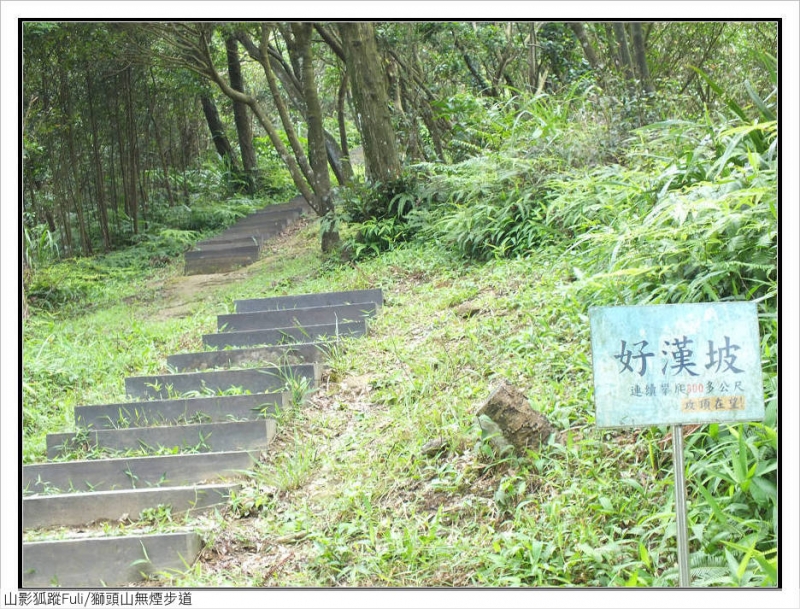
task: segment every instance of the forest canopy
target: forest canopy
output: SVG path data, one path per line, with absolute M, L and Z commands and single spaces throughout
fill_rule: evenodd
M 595 131 L 561 159 L 573 164 L 619 161 L 630 144 L 632 130 L 667 118 L 689 118 L 729 107 L 744 119 L 765 109 L 772 84 L 763 58 L 777 55 L 777 27 L 773 22 L 615 22 L 223 23 L 126 23 L 29 21 L 23 24 L 23 223 L 28 264 L 107 252 L 147 240 L 179 241 L 193 238 L 191 232 L 217 228 L 228 214 L 219 199 L 278 198 L 300 191 L 325 220 L 323 250 L 337 244 L 335 201 L 345 199 L 347 188 L 364 180 L 397 195 L 418 163 L 454 164 L 508 146 L 507 131 L 543 119 L 525 108 L 534 99 L 545 105 L 561 98 L 576 109 L 578 98 L 586 102 L 571 122 L 583 115 Z M 552 155 L 553 135 L 543 123 L 536 141 L 518 141 L 526 157 Z M 367 172 L 354 177 L 349 152 L 363 146 Z

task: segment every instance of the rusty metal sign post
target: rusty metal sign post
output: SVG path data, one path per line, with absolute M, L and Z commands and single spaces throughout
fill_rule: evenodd
M 761 353 L 756 304 L 751 302 L 607 307 L 590 308 L 596 425 L 601 428 L 617 428 L 651 426 L 672 426 L 679 577 L 679 587 L 690 587 L 687 515 L 682 425 L 690 424 L 725 423 L 764 420 L 763 385 L 760 357 Z

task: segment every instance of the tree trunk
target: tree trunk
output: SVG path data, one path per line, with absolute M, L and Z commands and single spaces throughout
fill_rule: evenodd
M 312 176 L 313 172 L 294 128 L 294 124 L 289 114 L 277 84 L 270 60 L 268 46 L 269 28 L 268 24 L 262 24 L 261 41 L 259 52 L 260 62 L 264 71 L 274 102 L 296 161 L 304 178 L 308 183 L 312 183 Z M 303 100 L 303 114 L 308 113 Z
M 308 142 L 313 175 L 312 185 L 316 199 L 318 214 L 323 218 L 322 227 L 321 246 L 324 253 L 333 251 L 338 244 L 339 238 L 331 192 L 324 130 L 322 125 L 323 117 L 316 87 L 311 50 L 311 39 L 312 25 L 308 23 L 293 23 L 292 27 L 301 69 L 304 97 L 307 110 Z
M 269 24 L 262 24 L 261 39 L 260 46 L 256 45 L 244 31 L 237 31 L 236 38 L 245 48 L 250 56 L 262 65 L 283 124 L 296 158 L 307 179 L 310 179 L 310 169 L 298 140 L 291 135 L 294 131 L 293 123 L 288 117 L 286 106 L 278 89 L 276 78 L 281 83 L 291 105 L 306 119 L 307 111 L 302 92 L 302 84 L 283 59 L 278 51 L 267 43 L 270 31 Z M 326 149 L 330 165 L 340 185 L 344 185 L 349 179 L 347 171 L 342 165 L 343 153 L 333 135 L 325 131 Z M 290 47 L 296 51 L 293 41 Z
M 66 131 L 71 180 L 70 197 L 73 203 L 77 219 L 82 253 L 88 255 L 92 253 L 91 243 L 88 234 L 80 193 L 79 167 L 75 146 L 73 126 L 75 122 L 72 112 L 71 94 L 66 71 L 62 66 L 61 72 L 62 100 L 67 123 Z
M 117 235 L 122 235 L 121 220 L 121 216 L 119 206 L 119 193 L 117 185 L 117 173 L 115 160 L 119 160 L 119 169 L 123 182 L 123 197 L 125 193 L 121 141 L 121 128 L 113 129 L 110 137 L 109 156 L 111 198 L 115 216 L 115 226 Z M 121 121 L 119 107 L 119 86 L 112 86 L 112 93 L 113 97 L 112 104 L 114 115 L 114 123 L 121 126 Z
M 30 268 L 28 267 L 26 255 L 22 254 L 21 288 L 22 310 L 22 319 L 24 320 L 29 317 L 29 309 L 26 294 L 25 285 L 30 282 L 31 278 Z
M 59 155 L 59 157 L 54 174 L 54 193 L 56 196 L 56 212 L 60 222 L 60 226 L 63 227 L 63 233 L 60 235 L 61 241 L 64 245 L 65 253 L 67 257 L 74 255 L 74 241 L 72 233 L 72 227 L 68 217 L 67 203 L 69 199 L 65 189 L 69 178 L 65 175 L 64 166 L 63 155 Z
M 481 95 L 495 98 L 499 96 L 496 90 L 484 77 L 481 73 L 479 66 L 476 65 L 474 59 L 466 51 L 462 51 L 462 57 L 465 63 L 476 82 Z
M 631 85 L 634 77 L 633 72 L 633 66 L 627 42 L 627 36 L 625 30 L 624 24 L 620 22 L 615 22 L 613 25 L 613 29 L 617 40 L 620 63 L 623 69 L 626 81 Z
M 258 169 L 251 127 L 246 104 L 232 99 L 234 113 L 234 117 L 242 160 L 246 190 L 248 194 L 253 194 L 257 191 L 258 177 L 257 173 Z M 228 36 L 226 40 L 226 50 L 228 66 L 228 73 L 231 86 L 234 90 L 244 92 L 244 86 L 239 57 L 237 39 L 233 36 Z
M 203 71 L 203 75 L 217 84 L 225 95 L 232 99 L 242 101 L 248 105 L 266 132 L 270 140 L 289 171 L 295 185 L 303 196 L 317 213 L 320 212 L 314 206 L 315 198 L 309 182 L 295 159 L 286 147 L 271 120 L 261 107 L 258 101 L 253 96 L 233 90 L 227 82 L 214 70 Z M 208 53 L 208 49 L 204 49 L 204 53 Z
M 181 186 L 184 203 L 187 207 L 190 203 L 190 195 L 188 189 L 188 177 L 187 173 L 188 165 L 187 144 L 186 140 L 187 122 L 185 103 L 180 103 L 180 121 L 179 146 L 181 158 L 181 169 L 182 175 Z
M 399 176 L 401 168 L 396 149 L 396 139 L 391 120 L 384 76 L 381 69 L 373 25 L 369 22 L 338 23 L 343 45 L 355 104 L 359 117 L 357 123 L 361 131 L 365 155 L 366 170 L 368 178 L 377 182 L 385 182 L 393 180 Z
M 96 117 L 95 116 L 93 99 L 95 95 L 91 74 L 89 70 L 86 70 L 87 97 L 91 131 L 92 131 L 92 153 L 95 172 L 96 195 L 99 221 L 103 242 L 104 251 L 107 252 L 111 250 L 111 237 L 108 222 L 107 207 L 105 197 L 104 177 L 103 173 L 98 141 Z
M 582 23 L 569 23 L 568 25 L 575 35 L 579 42 L 589 65 L 594 70 L 598 69 L 599 63 L 595 52 L 590 42 L 585 29 Z
M 539 69 L 538 65 L 536 43 L 536 22 L 531 22 L 530 27 L 528 41 L 528 88 L 531 93 L 537 91 Z
M 135 111 L 133 105 L 133 101 L 131 79 L 131 69 L 129 66 L 124 72 L 125 78 L 124 78 L 126 94 L 127 108 L 126 124 L 127 146 L 127 170 L 128 174 L 126 183 L 127 187 L 126 197 L 127 201 L 128 214 L 132 221 L 133 225 L 133 232 L 136 236 L 139 232 L 138 215 L 138 198 L 137 191 L 138 159 L 137 146 L 136 142 L 137 138 L 135 122 Z
M 352 182 L 353 176 L 352 165 L 350 161 L 349 145 L 347 140 L 345 116 L 345 105 L 346 99 L 348 78 L 346 70 L 344 68 L 342 72 L 340 85 L 337 96 L 337 120 L 342 156 L 341 160 L 344 179 L 345 184 Z
M 204 115 L 210 131 L 214 145 L 219 155 L 223 160 L 233 175 L 239 174 L 238 165 L 229 141 L 226 135 L 224 126 L 220 118 L 216 105 L 210 95 L 205 94 L 200 97 Z
M 161 131 L 156 120 L 155 111 L 155 103 L 153 98 L 155 94 L 156 86 L 155 77 L 151 67 L 150 74 L 153 87 L 152 95 L 148 89 L 147 95 L 150 118 L 153 126 L 155 139 L 160 162 L 164 178 L 164 183 L 170 207 L 174 206 L 175 202 L 170 183 L 169 174 L 169 165 L 166 156 Z
M 645 91 L 650 95 L 654 94 L 655 92 L 651 79 L 647 63 L 644 37 L 642 29 L 642 24 L 639 22 L 632 22 L 631 28 L 635 59 L 638 73 L 642 85 Z

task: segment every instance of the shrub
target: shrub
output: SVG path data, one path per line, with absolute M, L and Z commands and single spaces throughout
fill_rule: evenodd
M 406 171 L 396 179 L 385 183 L 377 182 L 358 183 L 338 191 L 341 219 L 357 226 L 357 230 L 354 236 L 345 240 L 345 246 L 354 260 L 392 249 L 397 244 L 407 241 L 412 232 L 407 219 L 420 202 L 416 192 L 417 182 L 413 174 Z

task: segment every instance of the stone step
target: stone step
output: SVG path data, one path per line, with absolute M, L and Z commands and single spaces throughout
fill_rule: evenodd
M 22 506 L 22 521 L 24 530 L 57 526 L 77 526 L 86 525 L 99 521 L 138 520 L 143 510 L 160 506 L 170 506 L 173 514 L 196 514 L 210 507 L 226 503 L 232 490 L 238 490 L 239 485 L 228 483 L 192 486 L 137 489 L 33 496 L 24 498 Z
M 317 364 L 309 363 L 292 366 L 273 367 L 170 374 L 129 377 L 125 379 L 126 392 L 130 397 L 140 399 L 170 399 L 170 394 L 179 396 L 194 391 L 208 391 L 216 393 L 236 389 L 244 393 L 268 393 L 282 391 L 288 380 L 295 378 L 307 378 L 313 386 L 321 377 L 321 369 Z
M 229 272 L 254 263 L 258 260 L 258 256 L 227 256 L 223 257 L 204 258 L 185 260 L 184 269 L 184 275 L 212 274 Z
M 203 336 L 203 343 L 210 348 L 221 349 L 228 347 L 248 347 L 260 345 L 274 346 L 281 345 L 292 345 L 303 342 L 312 341 L 330 342 L 339 337 L 356 337 L 365 335 L 367 331 L 367 321 L 362 319 L 358 321 L 309 325 L 302 327 L 297 326 L 264 330 L 216 333 Z
M 285 221 L 288 223 L 295 221 L 302 215 L 302 210 L 298 207 L 293 207 L 277 210 L 264 209 L 249 215 L 239 220 L 234 224 L 230 226 L 227 230 L 252 223 L 257 223 L 263 221 Z
M 78 447 L 86 446 L 121 451 L 142 449 L 153 453 L 160 448 L 178 448 L 182 451 L 217 452 L 260 449 L 266 447 L 274 437 L 276 430 L 276 424 L 273 418 L 252 421 L 215 423 L 118 429 L 86 430 L 76 433 L 63 433 L 47 434 L 46 439 L 48 459 L 55 459 Z
M 184 275 L 226 273 L 252 264 L 258 260 L 264 241 L 275 237 L 304 214 L 314 213 L 301 195 L 284 204 L 268 206 L 242 219 L 218 235 L 197 244 L 193 250 L 185 254 Z
M 248 245 L 256 245 L 260 248 L 263 244 L 263 240 L 257 235 L 247 235 L 240 237 L 235 236 L 228 237 L 209 239 L 195 243 L 193 251 L 200 250 L 208 250 L 221 249 L 228 246 L 237 247 Z
M 222 239 L 228 239 L 234 236 L 240 237 L 248 234 L 261 235 L 274 235 L 279 233 L 294 222 L 289 218 L 277 219 L 269 219 L 265 217 L 243 221 L 219 234 L 204 241 L 205 242 L 211 242 Z
M 276 365 L 294 365 L 310 362 L 320 362 L 324 356 L 325 348 L 330 342 L 320 342 L 303 343 L 288 345 L 279 345 L 267 347 L 198 352 L 171 355 L 167 357 L 167 365 L 178 372 L 191 371 L 198 371 L 221 368 L 271 364 Z
M 59 586 L 69 588 L 98 588 L 106 586 L 115 586 L 144 580 L 146 575 L 168 570 L 185 571 L 196 559 L 203 545 L 200 536 L 192 532 L 174 533 L 32 542 L 24 543 L 22 547 L 22 587 L 38 587 Z
M 261 211 L 276 211 L 298 207 L 301 209 L 302 213 L 309 215 L 314 215 L 315 213 L 311 207 L 302 195 L 297 195 L 289 201 L 281 204 L 270 204 L 260 210 Z
M 261 249 L 263 244 L 263 239 L 257 236 L 249 235 L 250 236 L 228 238 L 211 241 L 198 242 L 192 251 L 213 251 L 222 250 L 226 248 L 235 248 L 249 246 L 255 246 Z
M 26 465 L 22 466 L 22 487 L 24 492 L 49 494 L 56 492 L 107 490 L 187 485 L 210 481 L 237 477 L 253 466 L 257 451 L 234 451 L 228 452 L 89 460 Z
M 275 206 L 271 206 L 252 213 L 239 219 L 220 233 L 223 234 L 249 224 L 265 222 L 281 222 L 288 224 L 297 220 L 303 215 L 304 211 L 302 207 L 298 206 L 294 206 L 275 209 Z
M 195 248 L 201 248 L 207 245 L 220 245 L 235 242 L 242 242 L 246 241 L 252 244 L 257 244 L 262 247 L 266 239 L 278 234 L 279 231 L 274 231 L 267 238 L 251 230 L 241 230 L 239 231 L 233 231 L 222 233 L 218 235 L 204 240 L 195 244 Z
M 279 310 L 362 303 L 376 303 L 379 307 L 383 305 L 383 293 L 381 289 L 369 289 L 367 290 L 359 290 L 310 294 L 281 296 L 269 298 L 247 299 L 234 301 L 236 313 L 246 313 Z
M 292 216 L 280 215 L 253 215 L 240 221 L 218 234 L 208 238 L 208 240 L 214 240 L 223 237 L 228 237 L 233 234 L 239 234 L 255 230 L 261 233 L 272 231 L 273 232 L 279 232 L 296 221 L 299 215 Z
M 86 406 L 77 406 L 74 411 L 76 424 L 79 428 L 110 429 L 183 423 L 214 422 L 254 419 L 275 413 L 276 407 L 285 407 L 288 403 L 288 393 L 268 393 L 262 394 L 157 400 Z
M 246 256 L 257 259 L 260 253 L 260 246 L 256 244 L 250 244 L 248 245 L 237 245 L 239 246 L 224 245 L 216 247 L 212 245 L 203 249 L 198 249 L 190 251 L 184 253 L 184 260 L 219 257 Z
M 376 315 L 378 305 L 374 303 L 362 303 L 358 304 L 326 306 L 246 313 L 227 314 L 218 316 L 218 330 L 223 331 L 237 331 L 258 330 L 299 326 L 303 327 L 312 325 L 341 323 L 347 321 L 356 321 Z
M 271 204 L 257 210 L 245 217 L 251 217 L 252 215 L 263 214 L 296 213 L 296 214 L 307 213 L 309 209 L 305 201 L 302 203 L 292 203 L 290 200 L 289 202 L 277 205 Z

